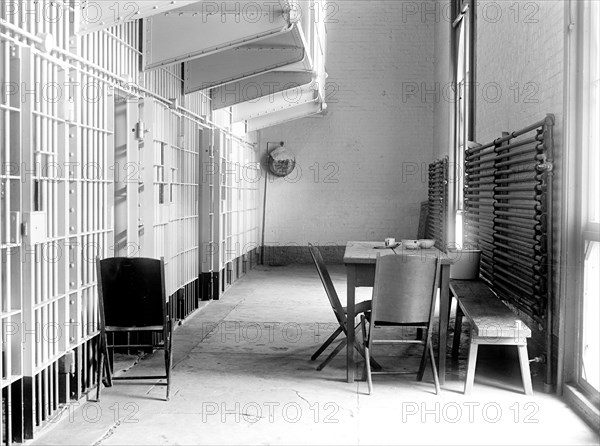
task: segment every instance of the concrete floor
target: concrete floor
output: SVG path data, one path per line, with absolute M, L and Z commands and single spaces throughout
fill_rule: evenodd
M 510 349 L 499 347 L 481 348 L 473 395 L 467 397 L 462 394 L 467 344 L 463 341 L 458 362 L 451 363 L 441 395 L 436 396 L 429 367 L 423 382 L 416 382 L 414 376 L 374 376 L 374 395 L 367 395 L 365 382 L 345 383 L 345 355 L 339 355 L 325 370 L 318 372 L 310 356 L 335 327 L 335 321 L 315 269 L 310 264 L 284 267 L 259 267 L 232 287 L 221 301 L 210 303 L 176 330 L 174 344 L 173 390 L 171 401 L 163 401 L 164 387 L 137 382 L 120 382 L 103 391 L 100 403 L 89 400 L 64 411 L 57 420 L 44 428 L 32 444 L 89 445 L 154 444 L 526 444 L 599 444 L 599 437 L 557 397 L 542 393 L 542 368 L 532 364 L 534 396 L 525 396 L 521 392 L 517 358 Z M 162 351 L 129 369 L 128 374 L 160 373 Z M 340 297 L 345 297 L 345 272 L 343 266 L 331 266 L 331 273 Z M 398 360 L 384 351 L 373 353 L 384 365 Z M 411 351 L 406 367 L 418 367 L 418 352 Z M 358 297 L 369 298 L 370 289 L 361 289 Z

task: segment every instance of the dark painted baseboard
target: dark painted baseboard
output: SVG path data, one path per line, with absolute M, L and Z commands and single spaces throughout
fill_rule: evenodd
M 212 299 L 212 273 L 201 273 L 200 277 L 201 287 L 201 301 L 208 301 Z
M 265 265 L 280 266 L 292 264 L 312 264 L 312 259 L 307 246 L 264 246 L 264 257 L 263 262 Z M 339 246 L 327 245 L 318 247 L 326 263 L 331 264 L 339 264 L 343 263 L 343 259 L 345 246 Z
M 257 265 L 261 264 L 273 266 L 281 266 L 293 264 L 312 264 L 313 261 L 307 246 L 293 246 L 264 246 L 264 250 L 256 250 L 249 253 L 245 256 L 237 259 L 228 264 L 242 269 L 242 275 L 247 273 Z M 233 269 L 224 268 L 221 272 L 209 272 L 201 273 L 199 280 L 200 300 L 204 301 L 219 300 L 232 279 L 227 274 L 233 274 Z M 345 245 L 327 245 L 325 246 L 318 246 L 322 256 L 327 264 L 342 264 L 345 250 Z M 258 255 L 260 251 L 264 252 L 264 259 L 260 260 Z M 233 281 L 237 280 L 239 274 L 238 270 Z
M 200 287 L 201 291 L 200 300 L 202 301 L 219 300 L 221 294 L 220 273 L 206 272 L 208 273 L 201 273 L 200 280 L 201 284 Z

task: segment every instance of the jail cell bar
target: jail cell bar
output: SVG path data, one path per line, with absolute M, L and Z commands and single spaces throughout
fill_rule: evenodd
M 221 204 L 220 209 L 217 236 L 219 251 L 215 257 L 215 271 L 219 271 L 220 292 L 224 292 L 237 280 L 244 275 L 250 266 L 256 264 L 256 258 L 258 250 L 258 221 L 257 208 L 260 179 L 261 173 L 255 146 L 248 142 L 242 142 L 232 134 L 220 133 L 217 139 L 215 160 L 219 160 L 218 166 L 219 172 L 219 186 L 216 190 L 218 195 L 217 201 Z M 231 119 L 229 112 L 220 109 L 220 119 L 224 122 Z
M 183 115 L 165 104 L 157 101 L 152 101 L 144 118 L 153 122 L 151 133 L 147 138 L 153 157 L 152 161 L 153 179 L 152 185 L 154 200 L 151 218 L 155 250 L 153 256 L 165 258 L 166 286 L 170 310 L 177 319 L 182 319 L 197 309 L 200 298 L 199 271 L 199 222 L 200 152 L 199 123 L 195 120 Z
M 26 0 L 20 3 L 28 10 L 42 11 L 51 3 L 63 9 L 62 17 L 51 22 L 31 13 L 6 16 L 0 27 L 0 82 L 17 84 L 26 92 L 0 93 L 0 222 L 0 294 L 2 329 L 2 353 L 0 360 L 3 413 L 1 441 L 10 443 L 32 438 L 36 431 L 56 415 L 61 405 L 77 399 L 95 386 L 97 339 L 97 292 L 94 259 L 121 254 L 116 236 L 117 212 L 125 212 L 126 248 L 135 250 L 126 254 L 154 257 L 164 256 L 168 266 L 166 271 L 171 313 L 180 319 L 194 311 L 200 298 L 219 297 L 219 292 L 206 296 L 199 288 L 201 273 L 215 274 L 217 285 L 227 268 L 234 272 L 229 281 L 239 276 L 246 252 L 236 251 L 226 258 L 200 247 L 213 242 L 217 248 L 226 239 L 230 247 L 257 242 L 258 225 L 255 213 L 259 182 L 230 183 L 229 197 L 221 201 L 220 172 L 205 184 L 200 177 L 205 156 L 220 168 L 220 147 L 228 141 L 227 163 L 258 161 L 255 149 L 232 134 L 230 118 L 211 122 L 210 100 L 205 91 L 183 96 L 180 66 L 140 73 L 140 22 L 134 22 L 81 36 L 75 34 L 74 10 L 70 2 Z M 115 142 L 118 137 L 115 111 L 121 100 L 125 100 L 126 120 L 123 128 L 126 151 L 122 164 Z M 55 49 L 46 53 L 35 36 L 42 32 L 56 37 Z M 127 203 L 120 210 L 116 199 L 122 192 Z M 229 223 L 221 226 L 222 209 L 227 209 Z
M 106 100 L 112 78 L 100 69 L 109 64 L 103 44 L 110 40 L 106 32 L 92 36 L 67 38 L 72 32 L 69 27 L 71 10 L 67 9 L 64 21 L 51 24 L 44 20 L 24 19 L 24 15 L 7 17 L 23 30 L 24 34 L 7 32 L 2 40 L 3 73 L 3 82 L 12 82 L 24 90 L 13 94 L 8 102 L 3 95 L 1 121 L 7 132 L 3 131 L 2 166 L 18 166 L 7 176 L 2 172 L 2 183 L 6 199 L 2 199 L 2 222 L 9 221 L 2 238 L 2 348 L 4 357 L 2 383 L 3 405 L 2 440 L 7 443 L 33 437 L 34 431 L 51 418 L 61 404 L 78 398 L 95 384 L 94 380 L 97 316 L 97 296 L 93 263 L 95 256 L 108 256 L 112 231 L 112 222 L 104 211 L 110 198 L 107 192 L 112 185 L 108 167 L 112 160 L 112 125 L 109 119 L 111 102 Z M 26 32 L 46 31 L 57 37 L 58 52 L 48 54 L 31 45 L 34 41 Z M 71 59 L 66 50 L 99 64 L 98 70 Z M 20 219 L 24 222 L 24 239 L 21 245 Z M 23 345 L 23 359 L 18 353 Z M 98 95 L 89 98 L 90 90 Z
M 234 236 L 237 240 L 236 250 L 237 254 L 237 265 L 236 276 L 241 277 L 257 263 L 258 251 L 258 208 L 259 186 L 262 173 L 260 165 L 257 161 L 257 155 L 255 146 L 233 139 L 233 154 L 236 158 L 237 168 L 239 173 L 237 189 L 237 197 L 232 197 L 237 206 L 237 227 L 234 227 Z
M 200 191 L 199 204 L 202 211 L 199 216 L 200 238 L 199 254 L 200 258 L 201 276 L 200 284 L 202 300 L 209 300 L 218 299 L 219 291 L 218 269 L 214 270 L 214 250 L 216 245 L 215 240 L 215 210 L 219 208 L 215 196 L 215 177 L 219 174 L 215 170 L 215 136 L 219 131 L 212 131 L 207 128 L 199 129 L 201 145 L 200 154 Z
M 24 342 L 24 432 L 27 439 L 56 412 L 60 403 L 82 396 L 81 382 L 91 387 L 94 368 L 93 339 L 97 334 L 97 295 L 94 259 L 107 254 L 112 233 L 112 223 L 102 210 L 108 207 L 110 180 L 108 174 L 113 131 L 108 125 L 107 112 L 109 108 L 107 99 L 108 83 L 91 76 L 79 67 L 66 65 L 44 54 L 25 47 L 22 72 L 28 78 L 23 84 L 35 93 L 23 102 L 23 162 L 25 166 L 33 166 L 31 180 L 25 181 L 23 187 L 23 209 L 29 234 L 26 244 L 23 280 L 23 329 L 33 327 L 34 337 Z M 68 351 L 77 356 L 75 380 L 64 378 L 58 363 Z M 56 85 L 63 94 L 56 98 L 44 97 L 44 86 Z M 98 94 L 92 99 L 86 97 L 83 88 L 95 84 Z M 39 226 L 34 227 L 33 216 Z
M 12 440 L 19 442 L 23 441 L 22 408 L 23 383 L 22 354 L 21 348 L 22 342 L 21 322 L 23 305 L 21 287 L 22 269 L 20 225 L 21 215 L 22 176 L 21 103 L 18 96 L 9 93 L 3 87 L 0 93 L 0 264 L 0 313 L 2 345 L 0 359 L 0 381 L 3 421 L 0 430 L 0 441 L 5 444 Z M 19 85 L 21 81 L 21 53 L 19 47 L 0 37 L 0 85 Z
M 174 140 L 174 144 L 171 148 L 171 182 L 169 194 L 170 202 L 170 223 L 172 236 L 177 242 L 170 245 L 172 250 L 170 257 L 173 270 L 172 279 L 172 288 L 179 290 L 176 313 L 179 318 L 184 318 L 198 307 L 199 297 L 199 273 L 200 269 L 199 260 L 199 210 L 199 154 L 201 143 L 199 138 L 198 123 L 188 117 L 176 115 L 172 117 L 178 125 L 172 129 L 177 131 Z

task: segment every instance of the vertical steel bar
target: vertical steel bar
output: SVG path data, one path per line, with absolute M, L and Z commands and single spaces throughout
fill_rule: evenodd
M 42 368 L 47 362 L 49 358 L 49 341 L 48 337 L 44 335 L 46 330 L 48 326 L 48 304 L 44 304 L 40 307 L 41 321 L 41 325 L 35 328 L 37 332 L 39 329 L 39 335 L 41 347 L 41 364 Z
M 137 79 L 137 71 L 136 62 L 138 58 L 138 52 L 131 50 L 131 55 L 129 59 L 129 72 L 132 76 L 135 82 Z M 139 48 L 137 44 L 137 22 L 132 22 L 129 26 L 129 33 L 128 40 L 135 49 Z
M 34 378 L 35 382 L 35 389 L 34 396 L 35 394 L 36 417 L 36 421 L 39 426 L 42 421 L 43 408 L 42 407 L 43 402 L 42 393 L 42 380 L 41 373 L 37 373 Z
M 48 420 L 49 416 L 49 407 L 48 390 L 49 392 L 48 385 L 48 368 L 46 367 L 40 373 L 42 381 L 42 420 L 44 421 Z
M 103 55 L 104 59 L 104 66 L 108 69 L 111 62 L 110 59 L 110 39 L 107 33 L 102 33 L 102 40 L 101 51 Z M 109 80 L 106 76 L 105 79 L 104 89 L 103 87 L 104 93 L 103 97 L 104 99 L 104 106 L 103 110 L 106 110 L 107 105 L 106 101 L 108 85 Z
M 58 327 L 58 325 L 60 320 L 59 315 L 59 302 L 55 301 L 52 305 L 52 315 L 53 327 Z M 59 336 L 52 336 L 52 349 L 51 353 L 52 357 L 56 357 L 60 350 L 59 341 Z M 54 333 L 59 330 L 56 330 L 51 332 Z
M 43 354 L 42 349 L 41 343 L 37 338 L 39 334 L 38 328 L 42 322 L 40 317 L 40 313 L 39 309 L 33 309 L 34 314 L 35 318 L 34 317 L 35 323 L 34 327 L 35 333 L 34 338 L 35 344 L 34 349 L 35 347 L 35 363 L 34 361 L 32 372 L 36 373 L 35 372 L 37 368 L 41 363 L 43 359 L 42 354 Z
M 71 19 L 71 11 L 67 2 L 63 2 L 61 6 L 61 15 L 58 27 L 59 39 L 59 47 L 64 50 L 68 49 L 68 45 L 69 33 L 68 25 Z
M 547 187 L 548 192 L 546 196 L 547 217 L 548 223 L 547 244 L 546 248 L 547 252 L 548 272 L 546 277 L 547 297 L 546 318 L 545 322 L 546 340 L 546 355 L 547 359 L 546 368 L 546 376 L 544 384 L 544 390 L 548 393 L 552 391 L 553 385 L 553 334 L 554 302 L 553 284 L 554 258 L 553 253 L 554 245 L 554 229 L 553 222 L 554 214 L 553 210 L 554 202 L 553 190 L 554 168 L 554 142 L 553 137 L 554 115 L 547 115 L 543 126 L 544 136 L 544 144 L 547 148 L 545 167 Z
M 63 3 L 61 2 L 55 7 L 60 8 L 60 12 L 57 11 L 58 15 L 57 20 L 57 46 L 62 49 L 66 48 L 65 47 L 64 42 L 65 35 L 64 30 L 64 23 L 68 20 L 66 19 L 68 12 L 68 7 Z
M 56 362 L 53 362 L 49 367 L 48 376 L 49 374 L 48 381 L 49 386 L 48 399 L 48 411 L 50 415 L 54 412 L 55 400 L 55 378 L 54 380 Z
M 82 128 L 81 151 L 81 175 L 80 179 L 81 187 L 81 198 L 78 204 L 77 212 L 81 217 L 81 241 L 82 245 L 81 250 L 81 258 L 79 267 L 81 276 L 81 283 L 77 284 L 80 286 L 88 283 L 87 272 L 85 261 L 85 251 L 87 243 L 88 224 L 87 213 L 87 206 L 89 202 L 88 191 L 87 172 L 89 145 L 88 139 L 90 119 L 89 118 L 89 97 L 84 96 L 81 103 L 82 113 Z M 89 83 L 92 78 L 84 74 L 84 89 L 88 89 Z M 89 35 L 86 38 L 86 52 L 90 57 L 89 46 Z M 81 312 L 85 311 L 84 301 L 82 293 L 82 303 Z
M 118 26 L 119 30 L 118 35 L 119 39 L 119 45 L 122 49 L 122 55 L 120 63 L 121 63 L 120 72 L 120 76 L 125 78 L 132 73 L 127 69 L 129 68 L 128 59 L 129 53 L 129 49 L 124 42 L 127 42 L 127 25 L 128 24 L 124 23 Z
M 81 318 L 82 318 L 81 322 L 83 331 L 82 330 L 82 335 L 84 339 L 87 337 L 88 331 L 88 319 L 89 297 L 89 288 L 83 288 L 82 291 L 82 305 Z
M 0 135 L 3 139 L 5 161 L 7 166 L 11 164 L 11 133 L 9 130 L 11 127 L 10 111 L 6 110 L 4 111 L 0 111 L 0 119 L 2 119 L 4 128 L 4 135 Z M 4 237 L 5 240 L 10 240 L 10 223 L 8 220 L 10 216 L 11 179 L 6 179 L 5 186 L 7 189 L 4 202 L 5 220 L 3 225 Z M 11 85 L 10 70 L 10 46 L 8 40 L 2 42 L 2 56 L 3 66 L 2 79 L 4 79 L 5 85 Z M 11 102 L 7 96 L 0 96 L 0 100 L 4 98 L 6 105 L 10 105 Z M 8 296 L 8 287 L 6 296 Z M 9 273 L 6 277 L 10 277 Z
M 60 2 L 53 1 L 46 5 L 45 11 L 50 11 L 45 14 L 49 22 L 49 32 L 54 38 L 56 43 L 59 44 L 58 27 L 59 27 L 58 20 L 59 15 L 58 10 Z
M 37 12 L 36 13 L 36 20 L 38 24 L 39 27 L 41 23 L 41 27 L 40 32 L 45 34 L 49 34 L 50 32 L 50 25 L 43 12 L 46 1 L 47 0 L 40 1 L 38 0 L 36 3 L 39 8 Z
M 58 408 L 60 401 L 60 387 L 59 380 L 60 382 L 59 370 L 59 366 L 58 362 L 54 362 L 54 381 L 55 379 L 54 386 L 55 391 L 54 400 L 54 410 L 58 410 Z
M 112 33 L 112 29 L 106 32 L 110 32 L 109 37 L 111 43 L 112 51 L 112 65 L 113 69 L 112 72 L 114 73 L 118 73 L 119 68 L 118 55 L 118 43 L 114 37 Z
M 49 244 L 45 241 L 41 246 L 42 252 L 41 250 L 42 286 L 42 300 L 46 302 L 49 298 L 49 263 L 46 258 L 48 251 Z M 51 201 L 49 195 L 49 182 L 43 175 L 44 171 L 40 170 L 39 180 L 42 186 L 42 192 L 41 209 L 46 212 L 46 219 L 45 223 L 47 228 L 50 215 L 51 217 L 52 210 L 50 207 Z M 44 128 L 47 128 L 48 120 L 44 117 Z M 37 160 L 46 159 L 48 158 L 45 156 L 39 156 Z M 46 139 L 44 141 L 44 146 L 47 146 Z M 45 137 L 48 138 L 47 131 Z
M 98 118 L 98 109 L 100 101 L 99 93 L 103 86 L 100 82 L 96 81 L 99 87 L 97 94 L 95 94 L 96 99 L 92 103 L 92 115 L 93 129 L 91 133 L 92 140 L 91 165 L 91 170 L 90 177 L 92 188 L 92 196 L 90 204 L 91 212 L 91 228 L 94 233 L 97 229 L 96 220 L 98 210 L 97 193 L 97 189 L 98 181 L 97 183 L 98 165 L 97 161 L 98 147 L 98 138 L 99 136 L 98 131 L 99 127 Z M 92 264 L 89 268 L 93 270 Z M 97 46 L 95 51 L 99 51 Z
M 61 173 L 58 171 L 63 169 L 59 167 L 58 161 L 63 158 L 59 152 L 63 148 L 59 146 L 58 142 L 59 136 L 59 101 L 63 100 L 61 92 L 59 96 L 53 97 L 52 102 L 52 133 L 53 137 L 52 142 L 52 153 L 54 153 L 54 163 L 52 171 L 54 177 L 52 181 L 53 189 L 53 197 L 54 201 L 52 225 L 52 236 L 53 238 L 58 236 L 58 219 L 60 203 L 57 198 L 58 192 L 58 183 L 59 179 L 56 177 Z M 52 76 L 54 85 L 60 86 L 59 81 L 58 66 L 53 63 L 52 66 Z
M 35 23 L 35 19 L 34 14 L 25 14 L 24 11 L 21 11 L 23 23 L 27 18 L 27 24 L 26 29 L 29 33 L 36 34 Z M 34 0 L 27 0 L 27 4 L 26 7 L 28 11 L 31 11 L 36 5 L 34 4 Z

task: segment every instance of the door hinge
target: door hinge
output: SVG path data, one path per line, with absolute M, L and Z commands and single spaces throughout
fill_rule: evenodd
M 138 121 L 140 122 L 137 122 L 134 130 L 136 139 L 140 141 L 142 141 L 144 138 L 146 132 L 145 127 L 145 125 L 143 121 Z

